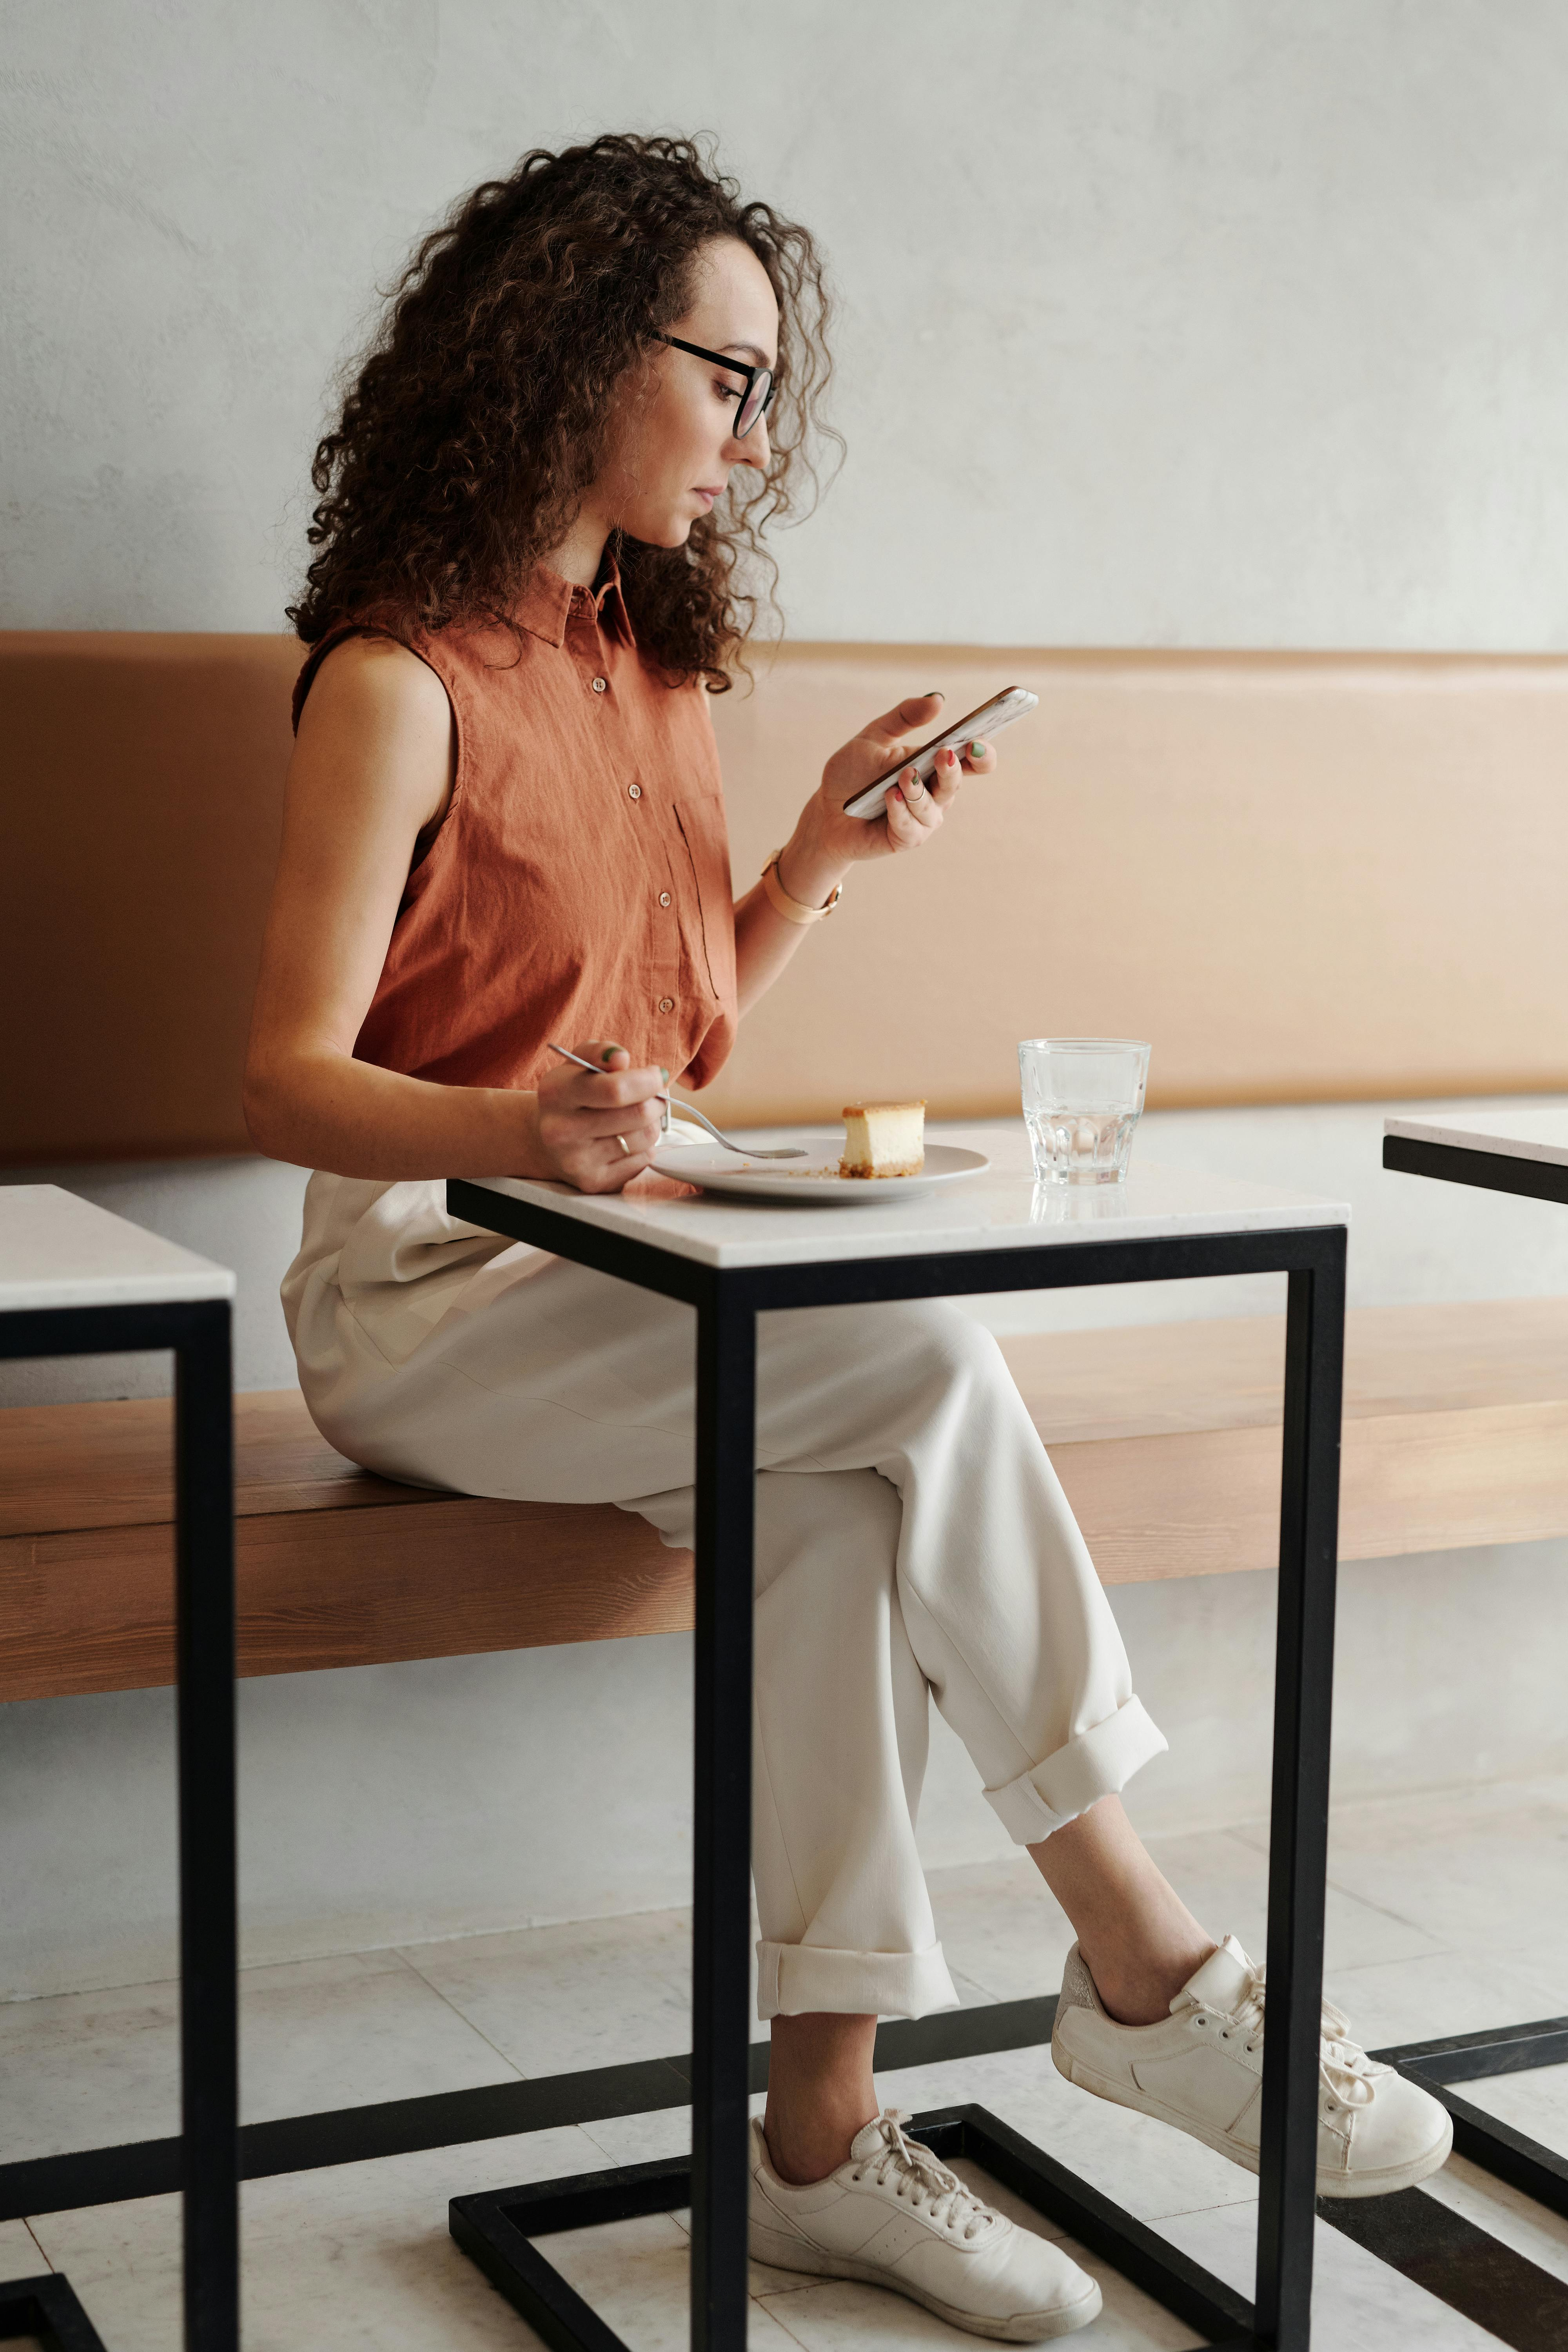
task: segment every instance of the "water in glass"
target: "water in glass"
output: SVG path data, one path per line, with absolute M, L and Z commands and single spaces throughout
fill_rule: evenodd
M 1019 1044 L 1024 1110 L 1038 1182 L 1052 1184 L 1118 1182 L 1125 1175 L 1133 1132 L 1143 1106 L 1150 1047 L 1140 1041 L 1100 1039 L 1034 1039 Z

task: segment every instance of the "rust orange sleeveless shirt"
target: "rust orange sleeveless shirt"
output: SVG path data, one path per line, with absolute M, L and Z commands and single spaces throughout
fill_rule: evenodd
M 449 808 L 407 879 L 380 982 L 355 1045 L 356 1058 L 439 1084 L 529 1087 L 557 1063 L 545 1040 L 616 1039 L 638 1065 L 661 1064 L 694 1088 L 714 1077 L 732 1045 L 737 1016 L 731 880 L 719 761 L 703 686 L 668 687 L 639 658 L 615 572 L 594 592 L 539 567 L 517 611 L 522 644 L 501 627 L 452 628 L 424 635 L 363 620 L 338 625 L 310 651 L 294 693 L 295 725 L 321 659 L 350 634 L 392 635 L 424 659 L 444 684 L 455 716 L 458 761 Z

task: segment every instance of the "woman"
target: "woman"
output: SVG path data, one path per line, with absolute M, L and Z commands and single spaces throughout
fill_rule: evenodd
M 855 862 L 929 849 L 991 749 L 946 755 L 929 790 L 906 768 L 879 823 L 847 821 L 842 806 L 933 725 L 941 696 L 913 695 L 836 752 L 769 870 L 733 904 L 708 693 L 725 689 L 752 613 L 734 567 L 790 503 L 826 369 L 821 263 L 808 233 L 739 195 L 687 142 L 625 137 L 525 158 L 509 179 L 481 186 L 419 250 L 316 465 L 315 558 L 293 619 L 305 644 L 285 834 L 247 1068 L 247 1113 L 261 1150 L 311 1167 L 301 1249 L 283 1288 L 305 1396 L 330 1442 L 383 1475 L 476 1494 L 621 1504 L 679 1545 L 691 1540 L 692 1354 L 685 1309 L 455 1222 L 443 1208 L 446 1177 L 525 1174 L 613 1192 L 650 1164 L 668 1080 L 700 1088 L 721 1067 L 740 1017 L 803 948 Z M 770 2263 L 885 2283 L 976 2333 L 1034 2341 L 1092 2319 L 1100 2292 L 1061 2251 L 991 2212 L 879 2111 L 869 2067 L 876 2018 L 954 2005 L 912 1840 L 931 1694 L 967 1745 L 996 1813 L 1031 1854 L 1076 1928 L 1055 2042 L 1063 2073 L 1255 2165 L 1264 1996 L 1258 1970 L 1195 1922 L 1134 1838 L 1116 1792 L 1164 1743 L 1136 1699 L 1116 1627 L 1045 1454 L 989 1335 L 950 1304 L 933 1302 L 763 1318 L 759 1369 L 755 1866 L 763 2014 L 773 2021 L 768 2111 L 753 2139 L 752 2249 Z M 1407 2185 L 1443 2160 L 1448 2126 L 1436 2105 L 1342 2042 L 1325 2046 L 1319 2185 L 1351 2195 Z M 595 1063 L 592 1075 L 552 1055 L 552 1039 Z

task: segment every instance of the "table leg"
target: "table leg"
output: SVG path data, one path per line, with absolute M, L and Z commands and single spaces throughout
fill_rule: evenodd
M 1259 2204 L 1255 2304 L 1257 2341 L 1286 2352 L 1302 2352 L 1309 2343 L 1315 2210 L 1315 2166 L 1332 1685 L 1343 1333 L 1345 1235 L 1327 1233 L 1321 1263 L 1289 1275 L 1268 1930 L 1268 2032 L 1262 2099 Z
M 747 2321 L 747 2148 L 750 1972 L 750 1878 L 756 1350 L 756 1311 L 720 1277 L 698 1311 L 693 1918 L 692 2225 L 690 2340 L 694 2352 L 743 2352 Z
M 185 2352 L 237 2352 L 239 2337 L 235 1669 L 236 1665 L 230 1309 L 225 1301 L 194 1313 L 175 1353 L 176 1565 L 184 2310 Z

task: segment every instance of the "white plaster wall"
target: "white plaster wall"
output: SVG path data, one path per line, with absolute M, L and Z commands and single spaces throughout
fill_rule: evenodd
M 841 291 L 837 413 L 850 461 L 818 520 L 785 543 L 784 604 L 798 635 L 1009 644 L 1532 648 L 1568 645 L 1568 308 L 1561 299 L 1568 253 L 1568 10 L 1550 0 L 12 0 L 0 71 L 0 236 L 6 329 L 0 340 L 0 625 L 259 630 L 275 626 L 301 549 L 307 457 L 323 418 L 323 385 L 410 244 L 456 194 L 528 148 L 614 127 L 710 129 L 745 182 L 820 231 Z

